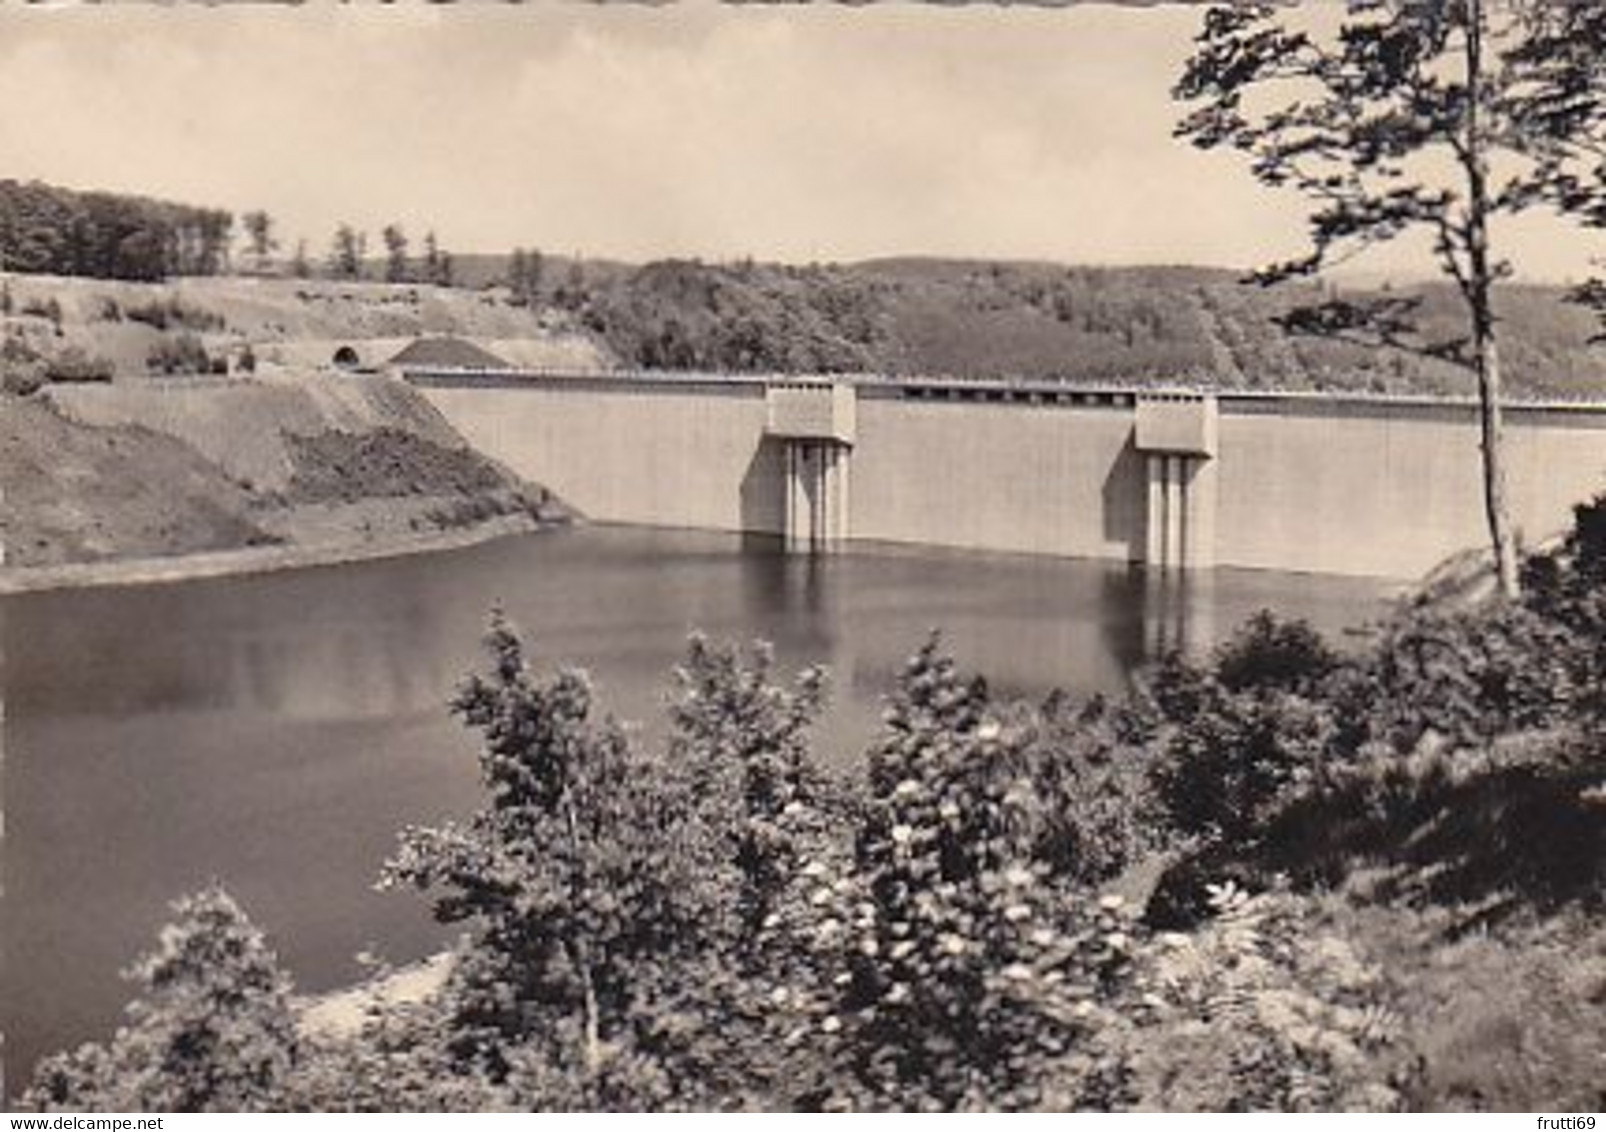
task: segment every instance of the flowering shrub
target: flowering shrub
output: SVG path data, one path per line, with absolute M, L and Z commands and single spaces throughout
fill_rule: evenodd
M 751 944 L 764 932 L 793 875 L 829 841 L 834 802 L 830 787 L 813 761 L 807 734 L 824 704 L 825 672 L 813 667 L 799 675 L 795 690 L 782 689 L 771 681 L 773 654 L 767 646 L 757 645 L 745 661 L 732 647 L 713 644 L 697 633 L 689 641 L 687 662 L 676 671 L 680 694 L 671 707 L 670 773 L 679 775 L 724 843 L 719 853 L 739 867 L 741 875 L 740 912 L 744 942 Z
M 843 876 L 848 858 L 846 798 L 814 762 L 807 734 L 825 702 L 826 680 L 823 669 L 805 669 L 788 689 L 773 678 L 773 654 L 767 645 L 756 645 L 746 654 L 694 634 L 676 677 L 679 695 L 671 704 L 668 772 L 693 799 L 710 834 L 708 868 L 731 878 L 733 898 L 703 985 L 709 1017 L 681 1049 L 682 1075 L 698 1081 L 700 1107 L 768 1107 L 817 1103 L 828 1058 L 817 1026 L 829 1012 L 829 991 L 840 962 L 817 934 L 818 906 L 809 899 L 819 876 Z
M 822 927 L 841 940 L 849 965 L 841 1003 L 842 1049 L 847 1065 L 845 1099 L 857 1105 L 903 1108 L 1026 1107 L 1037 1104 L 1041 1064 L 1073 1044 L 1081 1022 L 1077 1007 L 1093 993 L 1078 980 L 1108 974 L 1085 954 L 1082 938 L 1068 931 L 1076 907 L 1036 853 L 1044 826 L 1044 805 L 1033 784 L 1030 732 L 1005 718 L 979 679 L 963 680 L 932 638 L 907 665 L 888 707 L 884 729 L 869 753 L 869 798 L 859 835 L 852 895 Z

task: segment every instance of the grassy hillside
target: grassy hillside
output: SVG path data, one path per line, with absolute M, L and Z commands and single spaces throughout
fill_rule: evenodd
M 405 431 L 439 447 L 462 447 L 462 440 L 424 399 L 401 383 L 370 376 L 348 376 L 336 381 L 265 376 L 252 380 L 200 380 L 151 386 L 138 383 L 51 386 L 41 396 L 67 419 L 93 427 L 134 427 L 169 436 L 190 446 L 236 481 L 267 492 L 283 492 L 297 473 L 294 439 L 334 432 L 361 434 L 380 427 Z

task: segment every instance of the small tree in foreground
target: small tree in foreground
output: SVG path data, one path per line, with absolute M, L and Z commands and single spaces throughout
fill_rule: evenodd
M 261 933 L 226 892 L 215 885 L 174 903 L 177 920 L 162 930 L 158 948 L 138 961 L 126 975 L 141 986 L 141 994 L 128 1008 L 129 1021 L 106 1045 L 92 1043 L 40 1063 L 23 1107 L 111 1112 L 172 1111 L 258 1111 L 280 1107 L 281 1093 L 297 1061 L 298 1041 L 291 1005 L 291 983 Z
M 676 1047 L 700 1018 L 687 1004 L 697 998 L 726 920 L 717 904 L 734 887 L 717 871 L 692 799 L 670 786 L 662 767 L 636 750 L 614 719 L 593 720 L 591 687 L 583 673 L 568 669 L 542 680 L 529 670 L 519 636 L 498 616 L 487 639 L 493 669 L 465 684 L 453 708 L 486 737 L 479 761 L 490 800 L 464 825 L 408 830 L 386 872 L 389 881 L 438 890 L 436 917 L 445 922 L 473 921 L 475 945 L 453 976 L 458 1051 L 496 1080 L 513 1080 L 544 1107 L 659 1107 L 674 1100 L 676 1081 L 659 1054 Z
M 1476 373 L 1479 394 L 1485 514 L 1502 592 L 1513 597 L 1519 590 L 1517 543 L 1507 500 L 1501 433 L 1501 364 L 1493 289 L 1512 269 L 1491 247 L 1491 222 L 1545 207 L 1597 221 L 1601 120 L 1594 93 L 1606 56 L 1606 22 L 1569 15 L 1568 10 L 1599 7 L 1562 0 L 1348 0 L 1348 12 L 1329 36 L 1297 27 L 1310 13 L 1266 3 L 1213 6 L 1174 94 L 1196 105 L 1176 131 L 1202 149 L 1229 147 L 1251 156 L 1254 176 L 1268 186 L 1293 188 L 1312 199 L 1310 254 L 1258 273 L 1263 283 L 1304 275 L 1410 232 L 1427 231 L 1439 269 L 1454 282 L 1465 304 L 1470 334 L 1457 342 L 1422 342 L 1414 337 L 1413 300 L 1390 297 L 1370 304 L 1335 301 L 1296 311 L 1289 320 L 1296 329 L 1382 340 L 1458 361 Z M 1560 65 L 1545 46 L 1567 43 L 1573 44 Z
M 670 788 L 693 799 L 708 836 L 698 840 L 705 860 L 699 871 L 729 887 L 709 908 L 718 916 L 717 977 L 707 982 L 696 1040 L 681 1042 L 674 1069 L 680 1078 L 694 1078 L 701 1106 L 811 1107 L 823 1097 L 829 1058 L 817 1024 L 830 1013 L 831 979 L 842 970 L 838 955 L 816 933 L 821 908 L 810 900 L 821 877 L 845 878 L 849 870 L 847 807 L 840 786 L 816 765 L 808 734 L 825 703 L 826 677 L 822 668 L 805 668 L 789 686 L 776 680 L 772 648 L 760 642 L 746 652 L 694 633 L 676 677 L 667 759 Z
M 746 658 L 733 648 L 693 634 L 686 661 L 676 672 L 680 692 L 671 709 L 670 765 L 699 800 L 708 820 L 725 841 L 721 856 L 738 867 L 741 886 L 738 904 L 742 947 L 757 947 L 796 873 L 822 854 L 830 800 L 828 787 L 814 763 L 807 734 L 824 705 L 825 677 L 822 669 L 810 668 L 799 675 L 795 691 L 772 681 L 773 651 L 766 645 L 757 645 Z

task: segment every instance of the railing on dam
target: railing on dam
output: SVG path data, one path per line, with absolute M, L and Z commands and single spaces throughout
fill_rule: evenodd
M 571 369 L 432 367 L 402 367 L 401 376 L 416 384 L 446 387 L 515 388 L 522 385 L 623 386 L 651 389 L 726 391 L 746 395 L 779 385 L 849 385 L 863 398 L 898 398 L 1004 403 L 1067 404 L 1131 408 L 1138 393 L 1148 394 L 1152 391 L 1129 387 L 1073 384 L 1045 379 L 1010 379 L 890 375 L 859 373 L 789 373 L 783 374 L 624 369 L 586 371 Z M 1154 394 L 1191 395 L 1198 391 L 1155 389 Z
M 1141 399 L 1216 397 L 1223 411 L 1267 412 L 1335 405 L 1371 406 L 1383 409 L 1477 408 L 1477 396 L 1363 391 L 1220 387 L 1206 384 L 1168 383 L 1100 384 L 1066 379 L 857 373 L 750 373 L 692 370 L 445 367 L 400 367 L 402 378 L 420 385 L 506 388 L 547 383 L 579 387 L 604 385 L 718 392 L 754 396 L 775 385 L 842 384 L 853 386 L 861 399 L 897 398 L 937 402 L 1131 408 Z M 1505 397 L 1501 406 L 1520 412 L 1606 413 L 1606 399 L 1585 396 Z

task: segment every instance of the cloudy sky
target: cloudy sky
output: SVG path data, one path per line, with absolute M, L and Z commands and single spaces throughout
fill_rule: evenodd
M 390 6 L 0 6 L 0 175 L 136 191 L 238 209 L 268 208 L 289 240 L 301 235 L 319 253 L 341 220 L 372 230 L 394 219 L 416 236 L 432 226 L 453 250 L 503 250 L 515 244 L 635 260 L 666 255 L 832 260 L 910 253 L 1114 262 L 1188 262 L 1246 266 L 1300 251 L 1299 202 L 1258 188 L 1231 155 L 1198 153 L 1169 137 L 1176 110 L 1167 97 L 1200 16 L 1192 5 L 1033 7 L 870 6 Z M 1582 275 L 1590 248 L 1538 228 L 1520 234 L 1520 268 L 1536 278 Z M 1370 264 L 1393 270 L 1412 261 L 1396 254 Z

